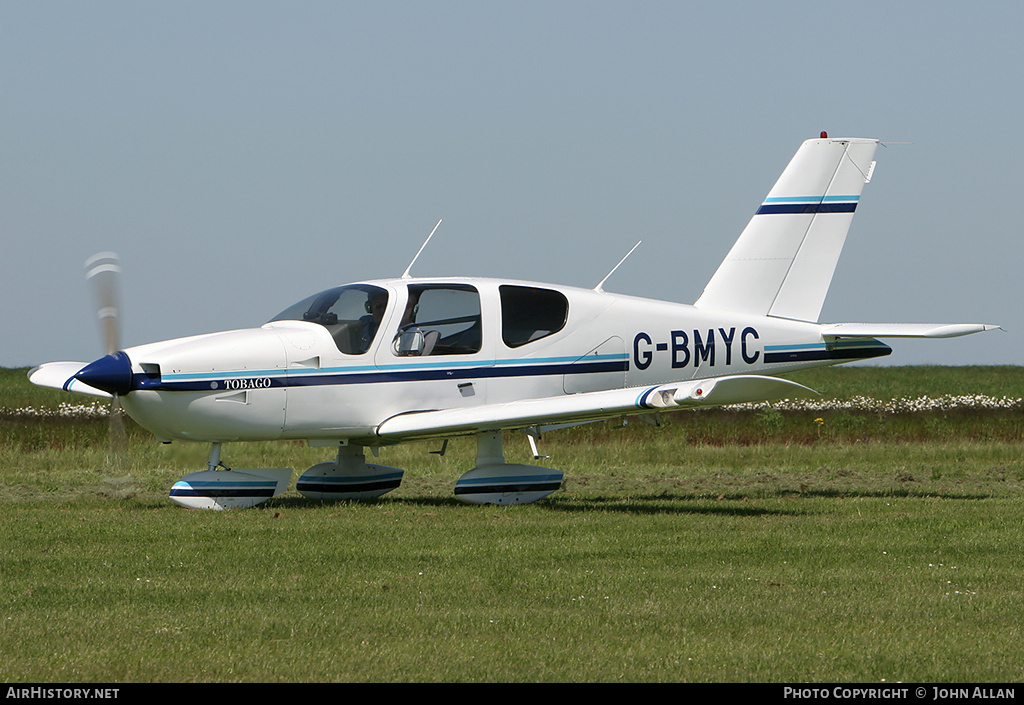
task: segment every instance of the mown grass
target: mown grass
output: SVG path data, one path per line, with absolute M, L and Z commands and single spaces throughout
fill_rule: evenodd
M 0 679 L 7 682 L 352 681 L 555 681 L 1012 682 L 1024 676 L 1022 546 L 1022 411 L 1017 409 L 894 415 L 839 412 L 711 411 L 668 415 L 660 428 L 643 422 L 594 424 L 544 435 L 540 448 L 552 458 L 534 461 L 520 435 L 505 444 L 510 462 L 542 462 L 567 472 L 563 490 L 535 505 L 507 508 L 463 506 L 450 495 L 455 479 L 473 463 L 473 441 L 455 439 L 444 457 L 428 454 L 438 443 L 382 449 L 379 461 L 408 469 L 402 487 L 378 502 L 325 504 L 302 500 L 294 491 L 250 510 L 202 513 L 176 508 L 165 498 L 172 480 L 205 464 L 205 446 L 158 445 L 132 427 L 120 453 L 107 446 L 106 420 L 3 415 L 0 453 Z M 814 375 L 851 374 L 849 395 L 900 396 L 948 393 L 978 393 L 992 375 L 1002 379 L 986 393 L 1024 397 L 1021 368 L 839 368 Z M 326 459 L 323 451 L 294 442 L 228 445 L 224 456 L 232 465 L 305 467 Z M 11 372 L 0 371 L 1 408 L 45 404 Z M 15 405 L 8 402 L 8 384 L 26 397 Z M 797 379 L 824 392 L 832 385 Z

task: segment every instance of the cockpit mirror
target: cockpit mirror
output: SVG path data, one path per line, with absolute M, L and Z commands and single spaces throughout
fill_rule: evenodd
M 395 341 L 395 351 L 397 355 L 402 356 L 421 355 L 424 349 L 424 335 L 422 331 L 418 329 L 413 329 L 400 332 Z

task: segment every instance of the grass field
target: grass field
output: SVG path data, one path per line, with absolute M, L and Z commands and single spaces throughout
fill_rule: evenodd
M 108 447 L 105 417 L 58 405 L 90 400 L 30 387 L 22 370 L 0 370 L 0 651 L 3 682 L 369 681 L 1016 682 L 1024 676 L 1023 610 L 1024 368 L 845 368 L 805 373 L 792 378 L 827 394 L 817 408 L 764 407 L 671 414 L 662 423 L 594 424 L 544 435 L 545 464 L 567 471 L 563 490 L 535 505 L 507 508 L 466 506 L 452 499 L 453 482 L 473 464 L 474 442 L 456 438 L 444 457 L 430 454 L 436 443 L 382 449 L 380 462 L 408 469 L 403 486 L 378 502 L 323 504 L 304 500 L 294 491 L 250 510 L 198 513 L 173 506 L 165 496 L 173 480 L 205 465 L 205 445 L 159 445 L 133 426 L 119 452 Z M 235 466 L 291 466 L 297 472 L 328 458 L 322 450 L 284 442 L 228 445 L 224 456 Z M 531 462 L 525 438 L 505 442 L 510 462 Z

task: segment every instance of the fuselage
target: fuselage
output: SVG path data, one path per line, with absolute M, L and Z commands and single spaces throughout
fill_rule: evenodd
M 890 348 L 874 339 L 829 341 L 815 323 L 700 309 L 692 306 L 557 285 L 475 278 L 373 280 L 331 289 L 298 303 L 262 327 L 166 341 L 125 349 L 132 366 L 131 392 L 123 396 L 124 409 L 139 423 L 160 438 L 218 442 L 289 439 L 378 445 L 374 430 L 386 419 L 401 413 L 499 403 L 734 374 L 771 374 L 889 354 Z

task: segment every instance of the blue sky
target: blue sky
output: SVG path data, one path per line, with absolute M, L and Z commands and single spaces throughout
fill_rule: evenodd
M 1024 259 L 1017 214 L 1024 150 L 1018 134 L 1024 113 L 1020 37 L 1024 8 L 1020 3 L 638 2 L 61 2 L 6 0 L 0 4 L 0 231 L 0 292 L 4 305 L 0 366 L 28 366 L 51 360 L 90 360 L 103 354 L 82 264 L 94 252 L 113 249 L 121 254 L 123 343 L 130 345 L 203 332 L 258 325 L 306 295 L 336 284 L 401 274 L 437 220 L 445 219 L 413 274 L 497 276 L 593 287 L 639 239 L 644 242 L 605 285 L 605 290 L 692 303 L 802 140 L 819 134 L 882 138 L 877 169 L 863 196 L 821 317 L 828 321 L 998 323 L 1006 330 L 946 341 L 894 341 L 884 364 L 1022 364 L 1019 268 Z

